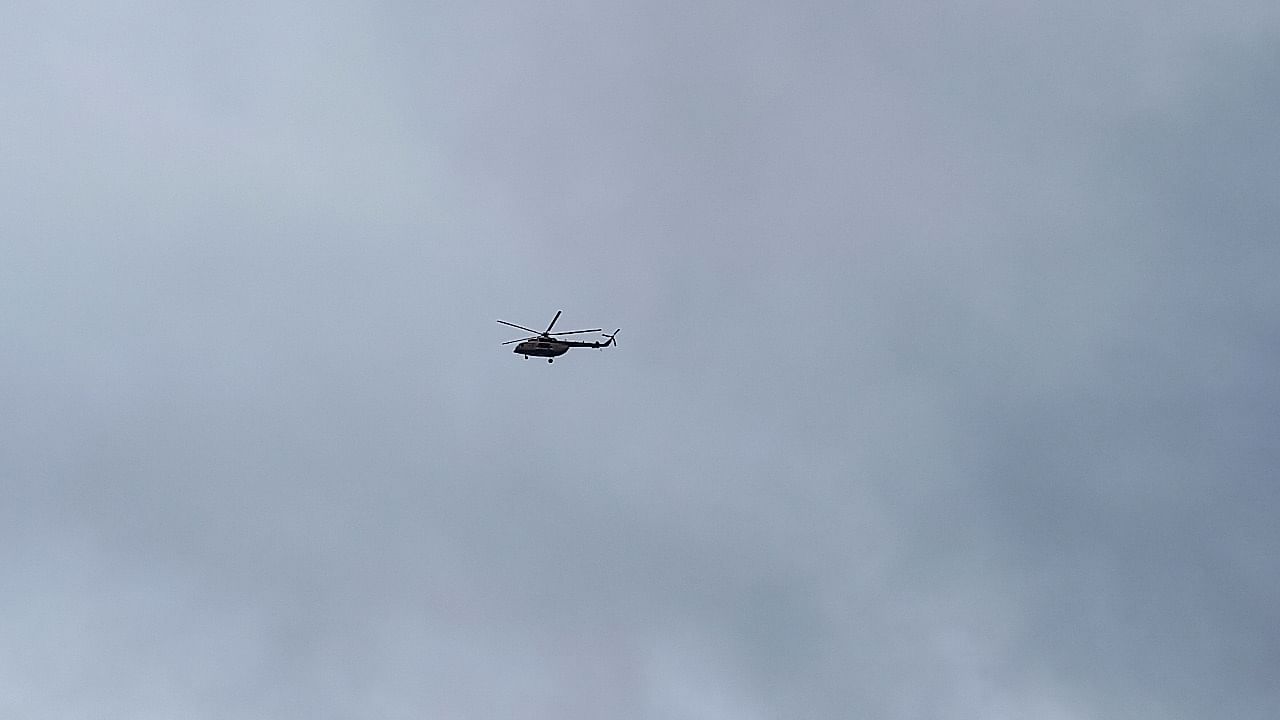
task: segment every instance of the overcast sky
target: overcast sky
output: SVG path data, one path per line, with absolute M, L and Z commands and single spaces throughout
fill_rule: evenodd
M 17 0 L 0 28 L 0 715 L 16 718 L 460 718 L 754 720 L 804 718 L 1125 720 L 1274 719 L 1280 709 L 1280 242 L 1280 6 L 1273 1 L 871 2 L 41 2 Z M 497 318 L 541 328 L 562 308 L 561 329 L 622 327 L 618 349 L 573 351 L 553 364 L 514 356 Z

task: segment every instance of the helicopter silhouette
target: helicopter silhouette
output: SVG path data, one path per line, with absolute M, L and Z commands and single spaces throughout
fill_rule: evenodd
M 548 363 L 553 362 L 555 357 L 563 355 L 571 348 L 592 348 L 601 349 L 616 345 L 616 336 L 620 328 L 612 334 L 603 333 L 601 329 L 580 330 L 552 333 L 551 331 L 563 311 L 557 311 L 547 329 L 541 332 L 519 325 L 502 320 L 497 320 L 498 323 L 519 329 L 534 334 L 530 336 L 501 343 L 504 345 L 518 343 L 512 351 L 516 354 L 523 355 L 526 360 L 531 356 L 547 358 Z M 587 333 L 600 332 L 608 340 L 602 343 L 597 341 L 589 342 L 557 339 L 562 336 Z

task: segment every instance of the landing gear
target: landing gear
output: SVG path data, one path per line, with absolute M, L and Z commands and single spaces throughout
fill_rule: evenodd
M 525 355 L 526 356 L 523 356 L 526 361 L 529 359 L 529 356 Z
M 552 358 L 548 358 L 547 362 L 550 363 L 552 363 L 554 359 Z

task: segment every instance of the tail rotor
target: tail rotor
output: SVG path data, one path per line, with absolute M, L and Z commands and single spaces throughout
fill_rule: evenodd
M 602 347 L 617 346 L 616 340 L 616 336 L 620 329 L 619 327 L 613 334 L 603 334 L 608 340 Z

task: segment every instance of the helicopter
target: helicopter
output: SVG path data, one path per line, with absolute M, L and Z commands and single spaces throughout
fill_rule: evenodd
M 551 331 L 563 311 L 558 311 L 545 331 L 538 331 L 502 320 L 497 320 L 498 323 L 519 329 L 533 334 L 532 336 L 504 342 L 503 345 L 518 343 L 512 352 L 523 356 L 526 360 L 531 356 L 546 357 L 548 363 L 554 362 L 554 358 L 564 354 L 571 348 L 580 347 L 601 349 L 616 345 L 615 337 L 620 328 L 612 334 L 603 333 L 601 329 L 592 329 L 552 333 Z M 560 336 L 588 333 L 599 332 L 608 340 L 602 343 L 597 341 L 587 342 L 556 339 Z

